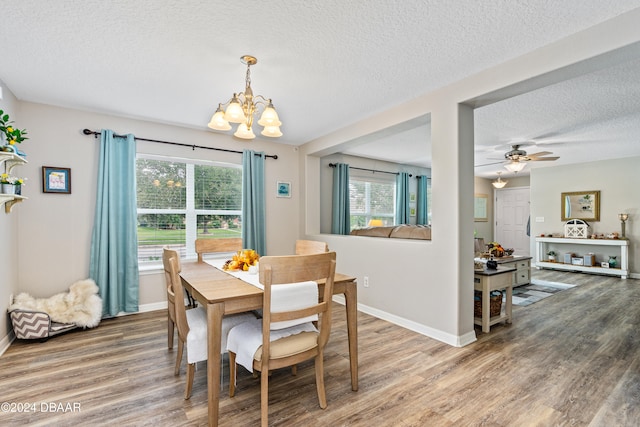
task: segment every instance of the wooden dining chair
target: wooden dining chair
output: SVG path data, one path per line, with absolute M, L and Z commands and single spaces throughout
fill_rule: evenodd
M 295 249 L 295 255 L 302 255 L 315 254 L 320 253 L 329 252 L 328 243 L 320 241 L 304 240 L 296 240 Z
M 163 254 L 163 263 L 166 258 L 165 273 L 169 278 L 174 301 L 175 319 L 175 324 L 178 331 L 178 352 L 176 358 L 175 375 L 179 375 L 183 353 L 186 345 L 187 367 L 187 374 L 185 392 L 185 399 L 189 399 L 191 395 L 196 363 L 207 359 L 208 353 L 207 315 L 206 308 L 202 307 L 187 309 L 185 302 L 186 293 L 178 273 L 179 257 L 178 252 L 164 248 Z M 252 313 L 242 313 L 226 316 L 222 319 L 221 332 L 221 353 L 226 352 L 226 342 L 228 334 L 231 328 L 239 324 L 256 319 Z
M 165 279 L 167 298 L 168 305 L 167 309 L 168 331 L 168 348 L 172 350 L 174 345 L 175 325 L 175 302 L 174 293 L 168 267 L 169 267 L 168 263 L 170 256 L 175 256 L 177 260 L 177 270 L 179 274 L 181 270 L 180 258 L 177 252 L 164 247 L 162 259 L 165 272 Z
M 231 329 L 228 339 L 229 359 L 231 373 L 229 391 L 231 398 L 235 393 L 235 382 L 238 362 L 251 371 L 259 371 L 261 380 L 261 418 L 262 426 L 268 426 L 268 385 L 269 371 L 280 368 L 293 366 L 309 359 L 315 359 L 316 387 L 320 406 L 323 410 L 327 406 L 324 382 L 323 356 L 325 346 L 329 338 L 331 326 L 331 307 L 336 261 L 335 251 L 320 254 L 284 256 L 265 256 L 260 259 L 259 281 L 264 287 L 263 310 L 263 318 L 244 323 Z M 318 287 L 315 281 L 324 278 L 325 284 L 322 301 L 318 303 Z M 318 321 L 318 330 L 312 323 Z
M 195 246 L 198 262 L 203 262 L 203 254 L 211 253 L 215 253 L 236 252 L 243 249 L 243 245 L 242 238 L 219 238 L 221 239 L 213 238 L 210 239 L 206 238 L 195 239 Z

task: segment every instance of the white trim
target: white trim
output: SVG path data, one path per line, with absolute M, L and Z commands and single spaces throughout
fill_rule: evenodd
M 389 322 L 431 338 L 435 339 L 449 345 L 456 347 L 463 347 L 476 341 L 477 338 L 474 330 L 464 335 L 458 336 L 443 332 L 404 318 L 358 303 L 357 306 L 359 311 Z M 345 306 L 345 300 L 343 295 L 334 295 L 332 300 Z
M 10 346 L 16 338 L 13 329 L 12 329 L 7 336 L 6 336 L 1 340 L 0 341 L 0 355 L 1 357 Z
M 115 317 L 119 317 L 142 313 L 162 310 L 168 308 L 168 304 L 166 300 L 161 302 L 153 303 L 141 305 L 139 306 L 139 310 L 136 312 L 119 312 Z

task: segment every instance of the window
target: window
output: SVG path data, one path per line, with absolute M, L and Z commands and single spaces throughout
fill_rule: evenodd
M 379 220 L 383 223 L 377 225 L 393 225 L 395 214 L 395 192 L 396 186 L 394 180 L 373 180 L 369 178 L 352 177 L 349 181 L 350 201 L 350 229 L 360 228 L 368 226 L 371 220 Z
M 235 165 L 179 159 L 138 154 L 136 168 L 138 235 L 138 258 L 140 265 L 156 263 L 162 259 L 162 248 L 166 245 L 179 252 L 183 258 L 192 258 L 196 256 L 194 242 L 196 238 L 213 238 L 240 237 L 242 233 L 241 207 L 242 199 L 242 169 L 240 165 Z

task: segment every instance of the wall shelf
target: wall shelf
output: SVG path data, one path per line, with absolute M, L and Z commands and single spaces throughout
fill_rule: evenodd
M 20 156 L 12 152 L 8 152 L 0 151 L 0 165 L 4 163 L 5 165 L 5 173 L 11 173 L 12 168 L 18 165 L 22 165 L 27 163 L 27 160 Z M 10 213 L 14 205 L 21 202 L 27 198 L 20 195 L 10 194 L 0 194 L 0 206 L 4 204 L 5 210 L 6 213 Z
M 0 194 L 0 207 L 3 203 L 4 204 L 6 213 L 10 213 L 14 205 L 27 199 L 27 198 L 19 195 L 11 194 Z
M 14 166 L 19 165 L 26 164 L 27 160 L 22 157 L 15 154 L 11 152 L 6 152 L 0 151 L 0 165 L 4 162 L 6 163 L 6 173 L 10 173 Z
M 629 257 L 628 253 L 629 245 L 629 240 L 621 239 L 588 239 L 566 238 L 544 238 L 540 237 L 536 239 L 536 262 L 535 264 L 538 269 L 545 268 L 570 271 L 576 271 L 620 276 L 622 279 L 626 279 L 629 274 L 628 267 Z M 564 247 L 567 251 L 571 251 L 572 247 L 584 246 L 586 250 L 595 251 L 597 247 L 599 249 L 615 247 L 620 253 L 620 268 L 606 268 L 598 266 L 593 266 L 577 265 L 559 262 L 551 262 L 545 261 L 545 255 L 550 248 L 557 250 Z

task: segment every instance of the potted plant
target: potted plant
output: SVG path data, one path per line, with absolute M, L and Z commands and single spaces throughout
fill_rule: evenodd
M 26 130 L 22 130 L 14 127 L 9 115 L 2 110 L 0 110 L 0 132 L 4 134 L 6 142 L 0 146 L 1 151 L 8 151 L 17 153 L 18 151 L 14 144 L 19 143 L 29 138 L 25 136 L 27 134 Z M 0 141 L 1 143 L 5 141 Z
M 551 250 L 547 252 L 548 258 L 551 261 L 555 261 L 556 252 L 552 250 Z
M 0 183 L 3 194 L 16 194 L 16 189 L 24 183 L 24 179 L 15 177 L 10 175 L 6 173 L 2 173 L 0 176 Z

